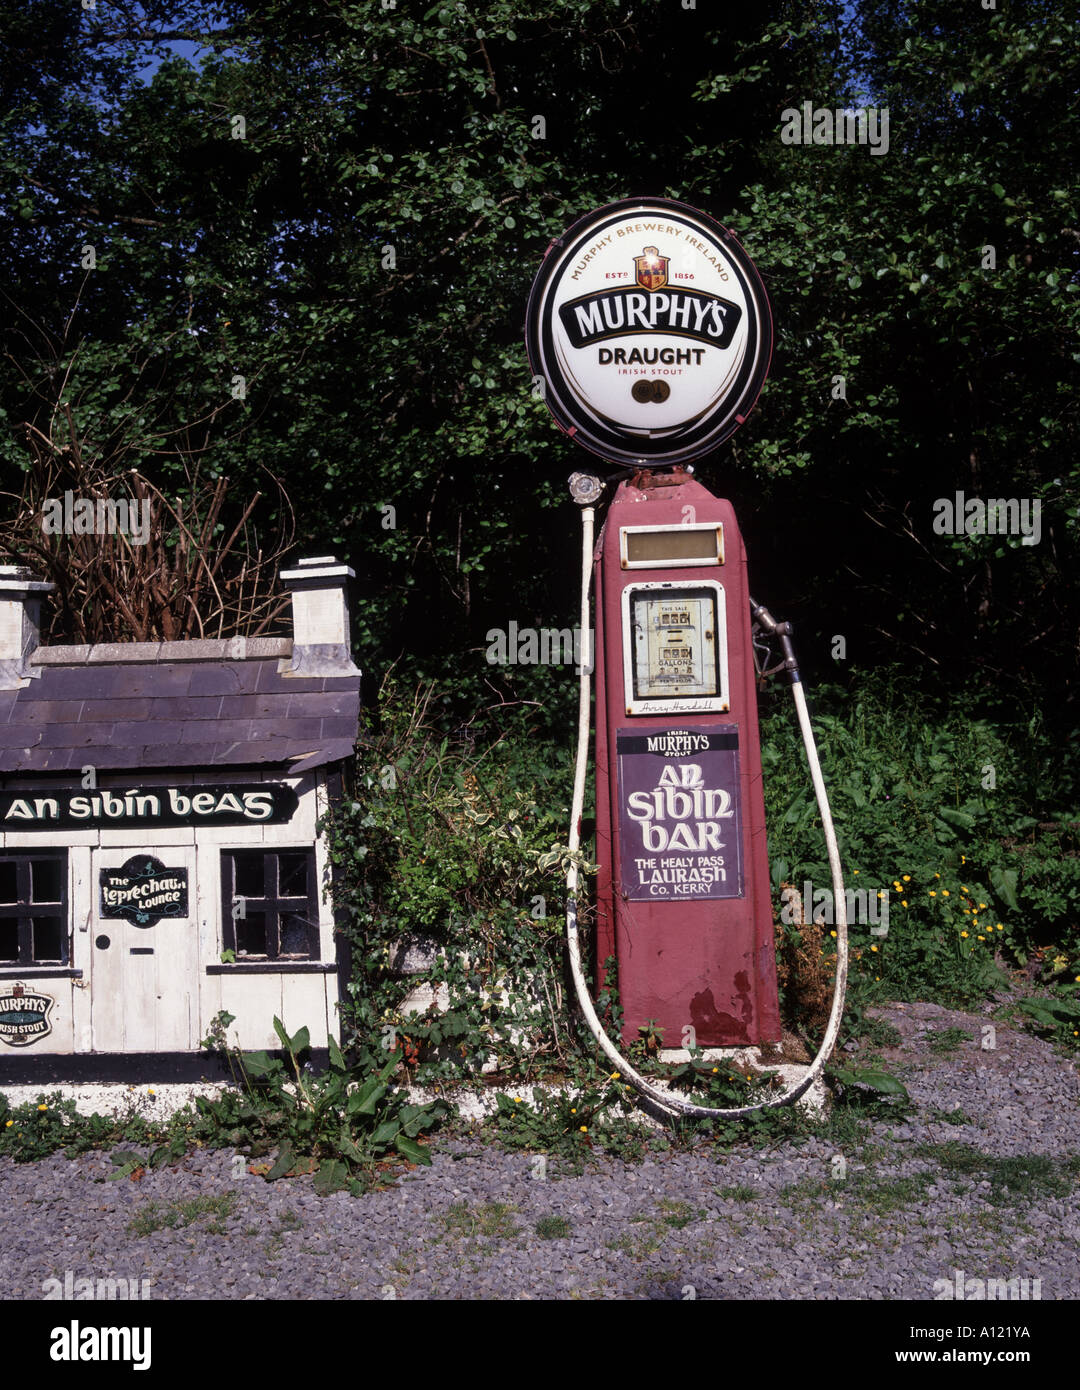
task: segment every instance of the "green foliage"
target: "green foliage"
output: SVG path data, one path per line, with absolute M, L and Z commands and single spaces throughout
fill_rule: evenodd
M 566 1239 L 572 1234 L 571 1224 L 566 1218 L 558 1216 L 547 1216 L 540 1219 L 534 1226 L 535 1233 L 542 1239 Z
M 558 1161 L 564 1171 L 580 1172 L 598 1151 L 628 1159 L 641 1157 L 650 1143 L 649 1134 L 632 1118 L 634 1109 L 623 1089 L 610 1079 L 606 1083 L 581 1091 L 546 1091 L 538 1087 L 532 1089 L 532 1104 L 520 1096 L 497 1093 L 497 1109 L 491 1121 L 494 1136 L 503 1147 L 547 1154 Z
M 897 1096 L 902 1098 L 904 1102 L 909 1102 L 910 1098 L 906 1089 L 899 1080 L 890 1074 L 876 1067 L 842 1067 L 834 1065 L 826 1068 L 826 1074 L 833 1083 L 840 1086 L 844 1094 L 848 1094 L 853 1088 L 860 1087 L 860 1093 L 868 1092 L 875 1098 L 886 1096 Z
M 1058 986 L 1049 996 L 1025 998 L 1018 1003 L 1018 1009 L 1035 1031 L 1074 1053 L 1080 1052 L 1080 991 L 1075 983 L 1068 986 Z
M 199 1222 L 199 1229 L 209 1234 L 227 1234 L 225 1222 L 232 1214 L 238 1198 L 234 1191 L 220 1194 L 205 1194 L 189 1199 L 169 1203 L 157 1200 L 151 1200 L 141 1205 L 127 1226 L 127 1230 L 135 1236 L 144 1237 L 164 1229 L 182 1229 Z
M 571 1039 L 564 1017 L 563 919 L 570 770 L 566 755 L 536 742 L 526 714 L 513 712 L 500 730 L 483 718 L 451 739 L 435 725 L 434 691 L 425 686 L 409 701 L 388 688 L 379 707 L 381 729 L 364 740 L 353 790 L 329 820 L 336 910 L 354 962 L 346 1022 L 348 1039 L 372 1065 L 380 1065 L 388 1052 L 404 1057 L 423 1079 L 474 1073 L 491 1055 L 511 1074 L 566 1060 Z M 421 983 L 445 991 L 444 1009 L 408 1014 L 401 1008 L 407 993 Z M 394 960 L 409 939 L 427 954 L 427 966 L 403 978 Z M 578 863 L 587 873 L 591 867 L 579 854 Z
M 973 1035 L 957 1027 L 950 1027 L 934 1033 L 929 1042 L 929 1048 L 932 1053 L 939 1056 L 948 1056 L 954 1054 L 962 1042 L 973 1040 Z
M 480 1203 L 473 1207 L 466 1202 L 454 1203 L 443 1216 L 431 1218 L 440 1223 L 450 1238 L 467 1238 L 510 1239 L 522 1233 L 514 1220 L 517 1209 L 512 1203 L 494 1202 Z
M 1076 587 L 1076 188 L 1064 173 L 1078 144 L 1076 5 L 1009 5 L 974 16 L 948 0 L 903 7 L 870 0 L 799 7 L 777 0 L 729 11 L 718 26 L 705 5 L 661 13 L 604 0 L 505 0 L 465 9 L 454 4 L 339 7 L 279 1 L 187 0 L 128 22 L 60 0 L 36 0 L 0 18 L 4 262 L 11 291 L 0 359 L 0 487 L 17 492 L 26 460 L 23 421 L 44 428 L 63 394 L 87 450 L 137 466 L 170 494 L 196 456 L 246 497 L 267 469 L 292 492 L 305 545 L 349 557 L 365 597 L 353 625 L 364 668 L 435 677 L 459 712 L 498 691 L 566 712 L 573 686 L 550 668 L 488 664 L 485 633 L 514 619 L 565 627 L 575 616 L 574 516 L 560 485 L 574 454 L 534 395 L 520 342 L 527 286 L 550 240 L 587 208 L 639 191 L 679 197 L 717 213 L 743 238 L 767 279 L 778 327 L 772 382 L 708 480 L 750 498 L 740 514 L 772 605 L 806 632 L 808 672 L 827 666 L 830 634 L 840 631 L 867 665 L 903 656 L 1001 699 L 1075 676 Z M 932 503 L 961 489 L 970 495 L 1038 498 L 1044 505 L 1044 542 L 934 532 Z M 891 110 L 890 149 L 783 144 L 780 113 L 805 100 L 827 109 L 869 103 Z M 795 546 L 776 514 L 798 518 L 812 543 Z M 169 51 L 178 36 L 198 46 L 197 62 Z M 97 246 L 97 268 L 81 268 L 83 245 Z
M 1058 944 L 1054 967 L 1059 976 L 1080 960 L 1080 857 L 1072 847 L 1080 788 L 1080 762 L 1073 747 L 1064 748 L 1036 717 L 1020 729 L 977 715 L 974 699 L 938 702 L 893 669 L 863 679 L 853 697 L 828 686 L 815 694 L 813 717 L 840 845 L 846 887 L 855 893 L 856 921 L 849 921 L 853 993 L 859 1004 L 882 998 L 935 1000 L 944 1004 L 971 1003 L 1004 983 L 997 960 L 1021 964 L 1051 941 Z M 804 755 L 790 711 L 780 706 L 763 719 L 764 782 L 774 889 L 782 882 L 831 884 L 820 825 L 807 784 Z M 886 926 L 882 910 L 865 910 L 888 895 L 887 935 L 875 935 L 874 915 Z
M 1074 1189 L 1080 1174 L 1080 1156 L 1070 1155 L 1063 1158 L 1038 1154 L 1002 1156 L 988 1155 L 958 1140 L 937 1144 L 920 1144 L 915 1151 L 917 1155 L 935 1162 L 947 1173 L 989 1183 L 988 1201 L 998 1206 L 1033 1201 L 1045 1197 L 1067 1198 Z
M 273 1024 L 289 1063 L 288 1070 L 280 1057 L 262 1051 L 235 1056 L 246 1086 L 243 1092 L 226 1091 L 218 1100 L 197 1097 L 197 1136 L 210 1145 L 244 1148 L 253 1157 L 276 1150 L 275 1162 L 266 1166 L 264 1176 L 270 1181 L 299 1172 L 313 1172 L 315 1189 L 322 1196 L 345 1188 L 355 1196 L 375 1186 L 396 1163 L 431 1164 L 430 1152 L 417 1140 L 447 1111 L 443 1102 L 412 1106 L 390 1081 L 399 1061 L 393 1057 L 378 1071 L 348 1065 L 335 1040 L 329 1040 L 329 1064 L 325 1072 L 314 1074 L 305 1063 L 310 1041 L 307 1027 L 290 1036 L 278 1018 Z
M 158 1143 L 155 1154 L 165 1152 L 171 1159 L 183 1152 L 184 1145 L 165 1125 L 147 1121 L 130 1109 L 115 1117 L 104 1117 L 96 1113 L 86 1116 L 78 1113 L 74 1099 L 55 1092 L 50 1094 L 40 1094 L 35 1102 L 25 1102 L 13 1107 L 5 1096 L 0 1093 L 0 1156 L 9 1156 L 17 1162 L 34 1161 L 61 1150 L 71 1157 L 86 1151 L 110 1147 L 117 1143 Z M 159 1156 L 153 1166 L 159 1166 L 166 1159 Z

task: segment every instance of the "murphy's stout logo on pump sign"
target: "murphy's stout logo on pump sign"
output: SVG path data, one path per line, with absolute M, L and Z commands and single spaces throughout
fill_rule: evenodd
M 771 315 L 764 288 L 751 261 L 731 234 L 711 217 L 669 200 L 627 200 L 602 209 L 579 222 L 551 247 L 532 287 L 527 314 L 527 345 L 532 371 L 557 422 L 579 442 L 615 463 L 657 465 L 689 462 L 712 451 L 742 424 L 765 380 L 772 349 Z

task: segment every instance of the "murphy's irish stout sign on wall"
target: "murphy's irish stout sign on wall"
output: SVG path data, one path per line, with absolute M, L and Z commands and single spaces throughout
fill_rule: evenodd
M 584 218 L 552 244 L 529 298 L 526 345 L 537 385 L 560 426 L 603 458 L 626 464 L 670 464 L 702 457 L 730 436 L 749 412 L 766 376 L 772 349 L 771 316 L 763 285 L 751 261 L 730 232 L 708 216 L 678 202 L 654 199 L 617 202 Z

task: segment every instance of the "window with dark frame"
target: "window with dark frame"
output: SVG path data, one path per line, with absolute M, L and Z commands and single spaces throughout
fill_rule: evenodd
M 69 936 L 66 851 L 0 851 L 0 966 L 43 964 L 67 966 L 69 958 Z
M 318 900 L 314 849 L 222 850 L 223 939 L 225 948 L 234 951 L 237 961 L 318 960 L 320 956 Z

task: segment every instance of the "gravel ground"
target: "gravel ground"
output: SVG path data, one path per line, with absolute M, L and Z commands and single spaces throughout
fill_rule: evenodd
M 104 1182 L 113 1167 L 105 1153 L 19 1165 L 0 1159 L 0 1208 L 4 1213 L 0 1278 L 9 1298 L 41 1299 L 46 1280 L 120 1278 L 139 1282 L 150 1299 L 849 1299 L 933 1299 L 937 1280 L 1039 1279 L 1031 1294 L 1045 1300 L 1080 1298 L 1080 1175 L 1061 1166 L 1080 1152 L 1080 1076 L 1076 1066 L 1030 1035 L 997 1026 L 994 1049 L 980 1046 L 987 1018 L 911 1003 L 877 1011 L 903 1034 L 900 1048 L 876 1050 L 908 1087 L 917 1109 L 901 1122 L 858 1123 L 835 1117 L 829 1131 L 760 1151 L 660 1153 L 633 1165 L 605 1158 L 583 1175 L 537 1180 L 529 1155 L 505 1153 L 475 1138 L 437 1139 L 433 1165 L 404 1174 L 397 1187 L 358 1197 L 318 1198 L 308 1177 L 265 1183 L 227 1151 L 195 1151 L 174 1168 L 145 1173 L 141 1181 Z M 173 1204 L 196 1197 L 216 1207 L 185 1225 L 151 1229 Z M 1000 1161 L 1023 1155 L 1046 1158 L 1027 1186 Z M 973 1035 L 945 1056 L 930 1049 L 933 1036 L 952 1026 Z M 565 1234 L 542 1238 L 534 1228 L 545 1217 L 563 1218 Z M 919 1146 L 953 1144 L 929 1157 Z

